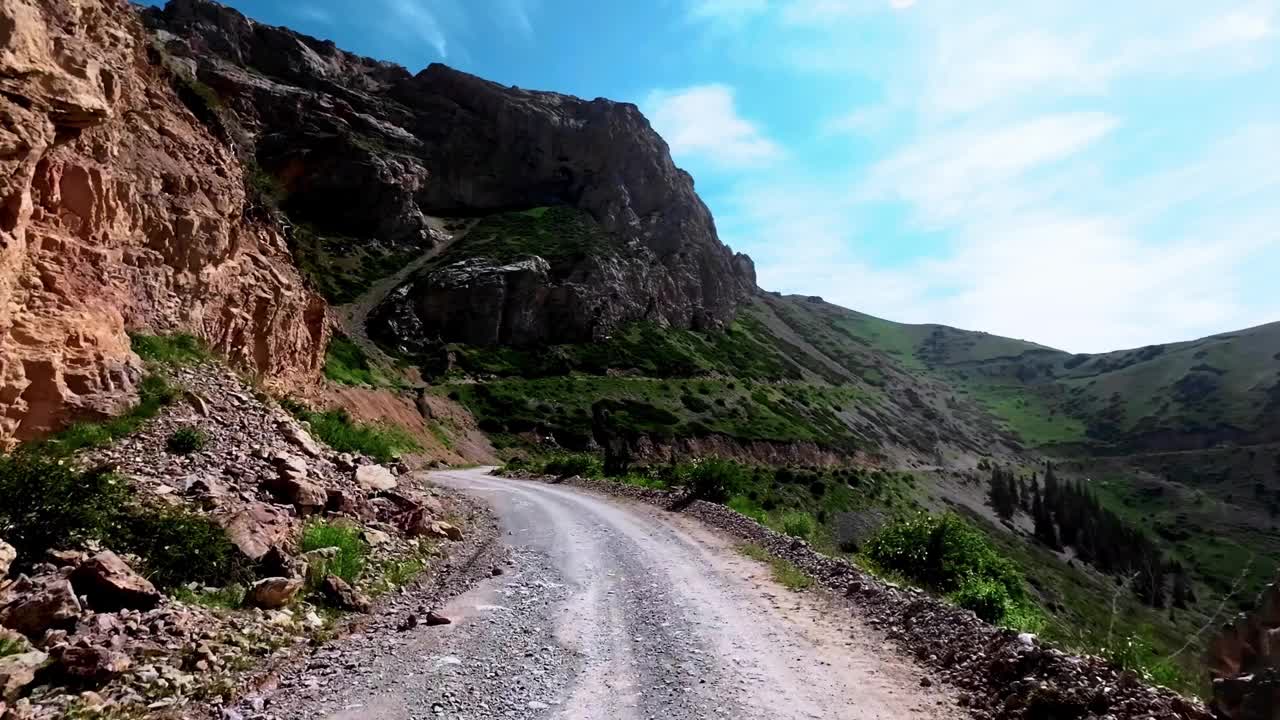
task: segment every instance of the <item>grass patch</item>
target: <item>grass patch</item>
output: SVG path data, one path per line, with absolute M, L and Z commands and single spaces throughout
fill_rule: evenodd
M 482 257 L 503 263 L 535 255 L 541 257 L 550 264 L 553 277 L 561 279 L 586 257 L 611 254 L 622 249 L 621 242 L 606 231 L 586 212 L 566 206 L 535 208 L 523 211 L 499 213 L 483 218 L 472 227 L 463 239 L 430 263 L 429 268 L 438 268 L 463 259 Z
M 344 409 L 333 409 L 325 411 L 311 411 L 292 403 L 281 403 L 300 419 L 309 423 L 312 434 L 339 452 L 361 453 L 381 462 L 391 462 L 403 453 L 422 449 L 419 443 L 405 431 L 392 425 L 355 422 Z
M 806 539 L 813 535 L 815 528 L 814 518 L 805 512 L 793 511 L 785 514 L 782 518 L 782 527 L 785 534 L 793 537 Z
M 201 450 L 207 446 L 209 438 L 205 432 L 195 427 L 183 427 L 172 432 L 166 440 L 166 448 L 168 452 L 181 455 L 188 455 Z
M 213 360 L 215 356 L 203 341 L 189 334 L 181 333 L 162 335 L 151 335 L 136 333 L 130 333 L 131 348 L 143 361 L 176 366 L 196 364 Z
M 139 386 L 139 402 L 127 412 L 119 416 L 101 422 L 77 423 L 29 447 L 30 453 L 56 457 L 68 457 L 83 449 L 102 447 L 117 439 L 133 433 L 167 406 L 175 402 L 180 396 L 180 392 L 170 384 L 163 375 L 154 373 L 145 377 Z
M 775 581 L 793 591 L 799 591 L 807 589 L 813 586 L 814 582 L 812 578 L 804 573 L 791 562 L 775 557 L 762 547 L 755 544 L 745 544 L 738 547 L 743 555 L 768 564 L 771 569 L 772 577 Z
M 389 378 L 372 364 L 368 356 L 360 346 L 343 334 L 334 333 L 326 350 L 324 369 L 325 377 L 336 383 L 349 386 L 394 387 L 402 384 Z
M 324 560 L 323 565 L 313 576 L 321 579 L 326 575 L 334 575 L 351 584 L 355 584 L 364 570 L 368 548 L 366 543 L 360 536 L 360 529 L 346 523 L 318 520 L 309 522 L 304 526 L 300 546 L 303 553 L 328 548 L 337 548 L 337 554 L 333 557 Z
M 426 250 L 416 245 L 396 245 L 368 241 L 338 233 L 326 232 L 306 223 L 295 223 L 290 243 L 290 249 L 299 269 L 312 287 L 334 305 L 343 305 L 356 300 L 382 279 L 393 275 Z

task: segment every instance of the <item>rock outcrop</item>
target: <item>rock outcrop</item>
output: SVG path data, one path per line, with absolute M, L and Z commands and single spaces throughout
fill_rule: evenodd
M 1224 628 L 1210 644 L 1207 656 L 1209 673 L 1213 681 L 1213 708 L 1220 717 L 1236 720 L 1280 720 L 1280 582 L 1269 585 L 1259 597 L 1252 612 L 1238 617 Z
M 117 413 L 131 401 L 141 370 L 126 333 L 132 329 L 196 333 L 236 363 L 280 385 L 304 382 L 317 374 L 327 338 L 324 301 L 305 288 L 276 226 L 246 215 L 245 173 L 229 138 L 217 138 L 179 98 L 171 70 L 153 49 L 135 8 L 123 0 L 14 0 L 0 4 L 0 215 L 0 442 L 36 437 L 77 417 Z
M 401 67 L 348 54 L 329 42 L 253 22 L 233 10 L 202 0 L 173 0 L 163 9 L 147 10 L 147 20 L 168 53 L 193 67 L 201 82 L 214 90 L 256 145 L 257 163 L 277 181 L 288 217 L 320 234 L 350 238 L 367 245 L 431 248 L 439 242 L 428 216 L 479 216 L 516 209 L 563 205 L 582 211 L 618 244 L 619 252 L 604 258 L 591 254 L 553 277 L 539 271 L 539 260 L 494 258 L 425 275 L 409 282 L 395 298 L 420 318 L 420 329 L 404 322 L 396 331 L 467 342 L 535 342 L 592 339 L 629 320 L 645 318 L 686 328 L 719 327 L 732 319 L 739 301 L 754 288 L 754 269 L 748 257 L 734 254 L 718 241 L 712 217 L 695 192 L 692 178 L 673 164 L 666 145 L 634 105 L 502 86 L 435 63 L 414 76 Z

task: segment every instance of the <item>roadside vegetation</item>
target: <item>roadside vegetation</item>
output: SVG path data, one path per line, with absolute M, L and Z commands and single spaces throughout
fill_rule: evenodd
M 421 449 L 420 444 L 408 432 L 389 424 L 356 422 L 345 409 L 337 408 L 321 411 L 311 410 L 295 402 L 285 400 L 280 404 L 298 419 L 307 422 L 313 435 L 339 452 L 361 453 L 381 462 L 391 462 L 403 454 Z
M 133 494 L 126 481 L 101 468 L 78 472 L 65 462 L 22 450 L 0 458 L 0 496 L 6 499 L 0 506 L 0 536 L 17 549 L 19 566 L 29 566 L 41 560 L 48 549 L 73 549 L 93 541 L 118 553 L 134 554 L 143 561 L 138 569 L 161 589 L 172 589 L 190 582 L 218 587 L 242 581 L 249 576 L 249 569 L 223 530 L 210 519 L 180 506 L 149 505 Z

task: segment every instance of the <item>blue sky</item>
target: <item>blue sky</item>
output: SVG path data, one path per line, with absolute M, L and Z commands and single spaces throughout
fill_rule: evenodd
M 365 0 L 357 6 L 343 0 L 237 0 L 231 3 L 256 19 L 332 39 L 346 49 L 404 64 L 413 71 L 437 60 L 506 84 L 636 102 L 664 136 L 715 214 L 722 240 L 755 258 L 762 288 L 808 294 L 898 321 L 942 323 L 1023 338 L 1082 353 L 1190 338 L 1280 320 L 1280 130 L 1280 0 L 1038 0 L 1034 2 L 910 0 Z

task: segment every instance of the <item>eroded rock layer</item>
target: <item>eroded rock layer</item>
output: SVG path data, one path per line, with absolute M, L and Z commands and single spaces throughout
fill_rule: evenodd
M 75 418 L 118 411 L 132 400 L 141 364 L 129 348 L 128 330 L 192 331 L 242 367 L 261 374 L 269 383 L 294 384 L 316 376 L 326 340 L 324 301 L 304 287 L 278 230 L 269 223 L 247 219 L 243 169 L 228 138 L 217 139 L 181 101 L 134 8 L 122 0 L 3 0 L 0 4 L 0 441 L 35 437 Z

